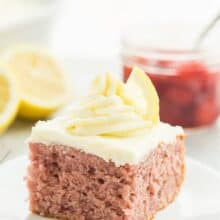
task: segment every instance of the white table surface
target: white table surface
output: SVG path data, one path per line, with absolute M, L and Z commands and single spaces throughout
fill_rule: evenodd
M 208 165 L 220 172 L 220 122 L 215 126 L 208 129 L 191 133 L 187 136 L 186 143 L 186 154 L 198 160 L 203 162 Z M 101 61 L 82 60 L 74 61 L 70 60 L 65 62 L 66 68 L 71 77 L 73 81 L 73 88 L 75 88 L 75 92 L 76 96 L 82 95 L 86 90 L 88 83 L 94 76 L 96 74 L 104 72 L 110 72 L 115 74 L 120 73 L 120 64 L 116 61 L 109 61 L 105 60 Z M 10 153 L 6 160 L 12 159 L 28 152 L 27 147 L 25 143 L 25 139 L 27 138 L 30 133 L 33 122 L 17 120 L 6 133 L 2 136 L 0 136 L 0 154 L 2 149 L 6 147 L 10 149 Z

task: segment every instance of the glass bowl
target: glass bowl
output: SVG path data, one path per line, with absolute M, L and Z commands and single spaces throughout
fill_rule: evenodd
M 220 113 L 220 54 L 214 50 L 202 49 L 191 49 L 192 47 L 183 43 L 177 42 L 173 43 L 173 38 L 170 38 L 170 44 L 167 36 L 163 42 L 163 35 L 160 41 L 157 39 L 156 44 L 152 42 L 153 37 L 146 37 L 149 41 L 138 40 L 134 41 L 134 38 L 128 35 L 128 37 L 122 38 L 122 57 L 123 75 L 124 81 L 126 81 L 133 67 L 137 66 L 143 69 L 146 73 L 150 77 L 156 88 L 160 98 L 160 117 L 161 121 L 167 122 L 173 125 L 180 125 L 186 128 L 191 128 L 207 126 L 211 125 L 215 123 Z M 143 39 L 146 35 L 142 35 Z

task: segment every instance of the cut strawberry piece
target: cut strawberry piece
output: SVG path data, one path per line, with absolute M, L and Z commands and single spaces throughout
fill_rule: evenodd
M 172 68 L 176 66 L 177 64 L 178 63 L 170 60 L 158 60 L 156 63 L 157 66 L 161 68 Z
M 148 59 L 141 57 L 134 57 L 134 62 L 136 62 L 138 66 L 138 64 L 144 65 L 147 65 L 149 61 Z
M 205 65 L 199 62 L 193 61 L 189 62 L 187 62 L 182 64 L 177 68 L 176 73 L 178 75 L 182 75 L 191 77 L 196 76 L 203 76 L 208 74 L 209 72 Z
M 123 69 L 123 79 L 125 83 L 129 77 L 132 70 L 132 68 L 128 66 L 124 66 Z
M 185 89 L 176 87 L 169 87 L 165 93 L 164 93 L 163 97 L 167 99 L 172 104 L 177 106 L 175 107 L 184 107 L 191 104 L 193 101 L 193 94 L 189 91 Z
M 196 125 L 201 126 L 213 123 L 216 119 L 218 115 L 217 105 L 216 107 L 215 103 L 215 100 L 211 99 L 207 100 L 204 100 L 204 102 L 197 106 L 197 108 L 195 112 L 195 121 Z

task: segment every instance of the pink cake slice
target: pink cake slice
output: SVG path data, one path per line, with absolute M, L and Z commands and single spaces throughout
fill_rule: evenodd
M 167 144 L 162 142 L 152 149 L 143 159 L 139 164 L 126 164 L 118 166 L 113 161 L 107 161 L 98 156 L 84 152 L 76 148 L 58 144 L 45 144 L 38 142 L 29 142 L 30 156 L 30 163 L 28 171 L 27 182 L 30 198 L 30 210 L 43 216 L 52 217 L 64 220 L 148 220 L 152 219 L 156 212 L 161 209 L 166 207 L 169 203 L 173 201 L 179 191 L 184 178 L 184 151 L 183 136 L 179 134 L 173 142 Z M 138 148 L 138 146 L 133 147 Z
M 151 220 L 157 212 L 173 201 L 180 189 L 184 176 L 184 130 L 180 127 L 175 127 L 159 121 L 159 100 L 155 88 L 144 72 L 135 67 L 126 84 L 119 81 L 108 74 L 98 76 L 92 84 L 90 93 L 63 116 L 46 122 L 38 122 L 33 128 L 29 139 L 30 161 L 27 178 L 27 183 L 29 192 L 30 210 L 43 216 L 53 217 L 63 220 Z

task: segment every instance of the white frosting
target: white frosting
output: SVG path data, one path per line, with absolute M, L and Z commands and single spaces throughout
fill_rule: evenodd
M 154 128 L 149 130 L 145 133 L 142 133 L 138 135 L 127 137 L 96 136 L 89 136 L 73 135 L 66 130 L 66 125 L 68 118 L 66 117 L 61 117 L 54 120 L 49 121 L 45 122 L 39 122 L 32 128 L 32 132 L 28 142 L 32 142 L 43 143 L 48 145 L 53 143 L 60 144 L 75 148 L 91 154 L 96 155 L 102 158 L 107 161 L 111 160 L 118 166 L 128 163 L 129 164 L 136 164 L 140 162 L 146 154 L 148 154 L 151 149 L 155 148 L 158 144 L 162 142 L 167 143 L 171 143 L 175 142 L 178 135 L 183 135 L 184 133 L 182 128 L 178 126 L 174 127 L 168 124 L 160 122 Z
M 112 161 L 119 166 L 125 164 L 138 164 L 150 150 L 162 142 L 170 143 L 176 141 L 176 136 L 184 134 L 182 128 L 178 127 L 173 127 L 167 124 L 159 122 L 159 102 L 158 97 L 154 88 L 144 72 L 136 68 L 132 72 L 130 79 L 125 84 L 108 74 L 97 77 L 93 82 L 89 95 L 83 99 L 72 109 L 62 117 L 46 122 L 40 122 L 32 129 L 32 133 L 29 142 L 38 142 L 48 144 L 60 144 L 79 149 L 83 151 L 100 157 L 107 161 Z

